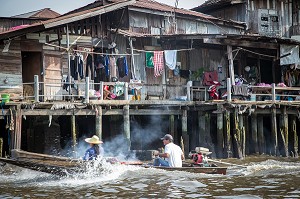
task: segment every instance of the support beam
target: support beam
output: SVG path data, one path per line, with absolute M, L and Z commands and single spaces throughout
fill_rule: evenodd
M 271 153 L 271 154 L 276 156 L 278 153 L 278 145 L 277 128 L 277 123 L 276 112 L 276 108 L 272 108 L 271 121 L 271 129 L 272 127 L 271 137 L 273 148 L 272 152 Z
M 283 142 L 284 148 L 284 156 L 288 157 L 289 156 L 288 143 L 289 145 L 288 138 L 288 115 L 286 111 L 286 107 L 285 105 L 282 109 L 283 115 L 282 113 L 281 120 L 281 124 L 280 131 Z
M 169 123 L 170 129 L 169 127 L 169 132 L 173 137 L 174 139 L 175 137 L 175 116 L 174 115 L 170 115 L 169 118 Z
M 244 118 L 242 114 L 239 114 L 238 117 L 238 122 L 240 133 L 240 141 L 241 147 L 243 158 L 245 157 L 246 153 L 245 154 L 246 148 L 246 137 L 245 133 Z
M 21 106 L 17 106 L 15 112 L 15 120 L 14 137 L 14 149 L 21 149 L 21 140 L 22 124 L 22 119 L 21 110 Z
M 206 121 L 205 117 L 205 113 L 201 111 L 198 111 L 198 127 L 199 131 L 198 129 L 199 139 L 199 145 L 202 146 L 206 146 L 205 144 L 206 142 L 205 137 Z
M 243 154 L 241 142 L 241 131 L 239 127 L 239 118 L 237 109 L 235 109 L 234 116 L 234 142 L 235 140 L 237 150 L 238 158 L 243 159 Z
M 294 142 L 294 157 L 297 158 L 299 157 L 298 150 L 299 150 L 298 146 L 298 142 L 297 127 L 296 118 L 297 117 L 293 116 L 291 118 L 292 127 L 292 131 L 294 139 L 293 138 Z
M 231 80 L 231 85 L 235 85 L 234 76 L 234 72 L 233 59 L 232 46 L 228 45 L 227 46 L 227 51 L 229 63 L 229 76 Z
M 97 110 L 96 113 L 95 122 L 95 126 L 96 134 L 100 139 L 101 140 L 103 139 L 102 134 L 103 129 L 102 128 L 102 118 L 103 120 L 102 106 L 97 106 L 96 109 Z
M 129 105 L 125 105 L 123 108 L 124 114 L 124 136 L 126 140 L 127 144 L 127 150 L 129 151 L 131 148 L 130 131 L 130 118 L 129 109 Z
M 230 118 L 230 111 L 226 111 L 225 115 L 226 131 L 226 144 L 227 158 L 231 158 L 233 154 L 232 151 L 232 144 L 231 133 Z
M 73 153 L 74 157 L 76 157 L 76 151 L 77 153 L 76 147 L 77 143 L 76 128 L 76 117 L 77 116 L 73 115 L 71 117 L 71 126 L 72 140 L 72 144 L 74 155 Z
M 188 119 L 187 118 L 187 110 L 183 110 L 182 117 L 182 136 L 184 143 L 184 153 L 185 157 L 187 157 L 189 153 L 190 149 L 189 148 L 189 138 L 187 126 L 188 126 L 187 123 Z
M 224 158 L 224 139 L 223 130 L 224 132 L 223 125 L 223 114 L 222 112 L 217 114 L 217 157 L 220 158 Z M 220 106 L 219 108 L 221 108 Z
M 252 148 L 252 149 L 254 153 L 259 153 L 258 140 L 258 129 L 257 118 L 257 114 L 255 113 L 254 112 L 251 116 L 251 127 L 252 143 L 251 141 L 252 145 L 251 144 Z

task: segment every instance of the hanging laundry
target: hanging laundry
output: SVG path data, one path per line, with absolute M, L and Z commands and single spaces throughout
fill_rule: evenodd
M 114 56 L 111 56 L 109 60 L 109 68 L 111 77 L 116 77 L 116 78 L 118 77 L 117 74 L 116 60 Z
M 163 51 L 156 51 L 155 50 L 153 59 L 154 69 L 154 76 L 157 77 L 161 75 L 162 75 L 162 74 L 164 70 L 164 66 Z
M 108 76 L 110 75 L 109 62 L 110 64 L 109 57 L 107 54 L 104 58 L 104 64 L 106 75 L 107 76 Z
M 154 68 L 153 57 L 154 57 L 154 53 L 152 52 L 146 52 L 146 67 L 153 68 Z
M 128 75 L 128 66 L 127 62 L 126 57 L 121 57 L 117 59 L 117 64 L 119 73 L 119 77 L 122 78 L 123 78 L 123 77 Z
M 165 50 L 164 52 L 166 65 L 170 68 L 168 69 L 174 70 L 176 66 L 177 60 L 177 50 Z
M 86 62 L 86 77 L 91 77 L 91 80 L 94 80 L 94 70 L 93 59 L 91 54 L 90 53 L 87 57 Z
M 83 70 L 84 72 L 83 67 L 83 55 L 82 54 L 78 54 L 77 56 L 78 62 L 77 61 L 78 65 L 78 74 L 81 79 L 85 78 L 84 77 L 84 73 Z

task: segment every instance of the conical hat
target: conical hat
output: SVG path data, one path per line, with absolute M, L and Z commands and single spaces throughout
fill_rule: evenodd
M 87 143 L 94 144 L 99 144 L 103 143 L 99 138 L 98 136 L 94 135 L 94 136 L 90 138 L 86 138 L 85 140 Z

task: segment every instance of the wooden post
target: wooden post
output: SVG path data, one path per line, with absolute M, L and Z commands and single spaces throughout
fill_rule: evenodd
M 14 149 L 21 149 L 21 140 L 22 122 L 21 107 L 19 106 L 17 106 L 15 112 L 15 120 L 14 137 Z
M 191 99 L 191 86 L 192 86 L 188 80 L 187 85 L 187 101 L 193 101 L 193 99 Z
M 257 120 L 258 122 L 258 138 L 259 150 L 260 154 L 264 154 L 265 152 L 265 140 L 263 128 L 263 116 L 261 116 L 259 115 Z
M 226 144 L 227 158 L 231 158 L 232 156 L 232 145 L 231 134 L 230 119 L 230 111 L 226 111 L 225 115 L 226 131 Z
M 238 117 L 238 121 L 240 136 L 240 140 L 239 138 L 241 146 L 241 147 L 243 158 L 245 157 L 245 151 L 246 145 L 245 147 L 246 140 L 245 131 L 244 122 L 244 118 L 242 114 L 239 114 Z
M 169 118 L 170 131 L 169 129 L 170 134 L 174 137 L 172 138 L 175 138 L 175 116 L 174 115 L 170 115 Z
M 185 154 L 183 155 L 188 156 L 189 150 L 189 136 L 187 132 L 188 131 L 187 126 L 188 126 L 187 123 L 188 119 L 187 121 L 187 110 L 182 110 L 182 135 L 184 143 L 184 148 Z
M 276 112 L 276 108 L 272 108 L 272 112 L 271 116 L 272 115 L 271 119 L 272 133 L 271 137 L 272 142 L 274 149 L 273 147 L 272 155 L 275 155 L 276 156 L 278 152 L 278 144 L 277 129 L 277 123 Z
M 234 134 L 234 139 L 237 147 L 235 148 L 237 148 L 238 158 L 243 159 L 243 156 L 241 142 L 241 132 L 239 126 L 239 119 L 237 109 L 235 109 L 234 118 L 234 127 L 235 125 Z
M 89 77 L 86 77 L 85 88 L 85 103 L 87 103 L 88 105 L 89 101 L 89 80 L 90 82 Z
M 100 89 L 99 87 L 100 93 L 100 100 L 103 100 L 104 98 L 104 94 L 103 87 L 104 89 L 104 84 L 101 80 L 100 85 Z
M 252 149 L 254 153 L 259 153 L 258 140 L 258 128 L 257 119 L 257 115 L 256 113 L 252 113 L 251 118 L 251 127 L 252 143 Z
M 231 93 L 231 89 L 232 85 L 231 87 L 231 82 L 230 78 L 227 78 L 227 101 L 230 102 L 232 101 Z
M 284 153 L 286 154 L 283 154 L 287 157 L 289 156 L 288 145 L 288 117 L 286 107 L 285 105 L 282 109 L 281 122 L 281 126 L 280 131 L 284 146 Z
M 103 117 L 102 106 L 97 106 L 96 109 L 97 110 L 96 113 L 95 122 L 95 126 L 96 134 L 100 139 L 101 140 L 103 139 L 102 134 L 102 119 Z
M 34 75 L 34 90 L 35 102 L 39 102 L 39 76 L 38 75 Z
M 76 136 L 77 138 L 76 133 L 76 119 L 75 117 L 77 116 L 73 115 L 71 117 L 71 126 L 72 140 L 73 154 L 75 158 L 76 156 L 76 147 L 77 143 Z
M 127 142 L 128 152 L 131 148 L 130 132 L 130 120 L 129 105 L 125 105 L 123 108 L 124 114 L 124 136 Z
M 231 81 L 231 85 L 235 85 L 234 70 L 233 61 L 232 46 L 228 45 L 227 47 L 227 51 L 229 63 L 229 74 Z
M 276 94 L 275 83 L 272 83 L 272 96 L 271 96 L 273 103 L 276 101 Z
M 291 120 L 292 120 L 291 124 L 292 122 L 292 132 L 294 136 L 294 157 L 297 158 L 299 157 L 298 150 L 298 137 L 297 132 L 296 117 L 294 116 L 293 115 Z
M 2 154 L 3 148 L 3 138 L 0 138 L 0 157 L 3 157 L 3 152 Z
M 128 82 L 125 82 L 124 87 L 124 100 L 130 100 L 132 99 L 128 99 Z
M 224 139 L 223 130 L 224 132 L 223 125 L 223 114 L 222 112 L 217 114 L 217 149 L 218 147 L 217 152 L 217 157 L 219 158 L 223 158 L 224 156 Z M 217 108 L 219 109 L 222 107 Z

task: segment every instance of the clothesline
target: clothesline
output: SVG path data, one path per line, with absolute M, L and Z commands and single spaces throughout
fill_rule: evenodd
M 149 52 L 162 51 L 166 51 L 164 50 L 157 50 L 153 51 L 143 50 L 137 49 L 133 49 L 134 51 L 143 52 Z M 177 49 L 179 50 L 174 49 L 177 51 L 187 51 L 194 50 L 194 48 L 191 48 L 187 49 Z
M 74 50 L 74 49 L 71 51 L 78 52 L 79 52 L 91 54 L 107 55 L 118 56 L 131 56 L 132 54 L 127 54 L 129 53 L 123 54 L 121 54 L 117 53 L 119 54 L 108 53 L 92 52 L 81 50 Z M 54 47 L 60 48 L 65 50 L 68 51 L 68 48 L 52 44 L 46 43 L 44 43 L 44 44 Z M 139 54 L 133 54 L 135 56 L 141 55 Z

